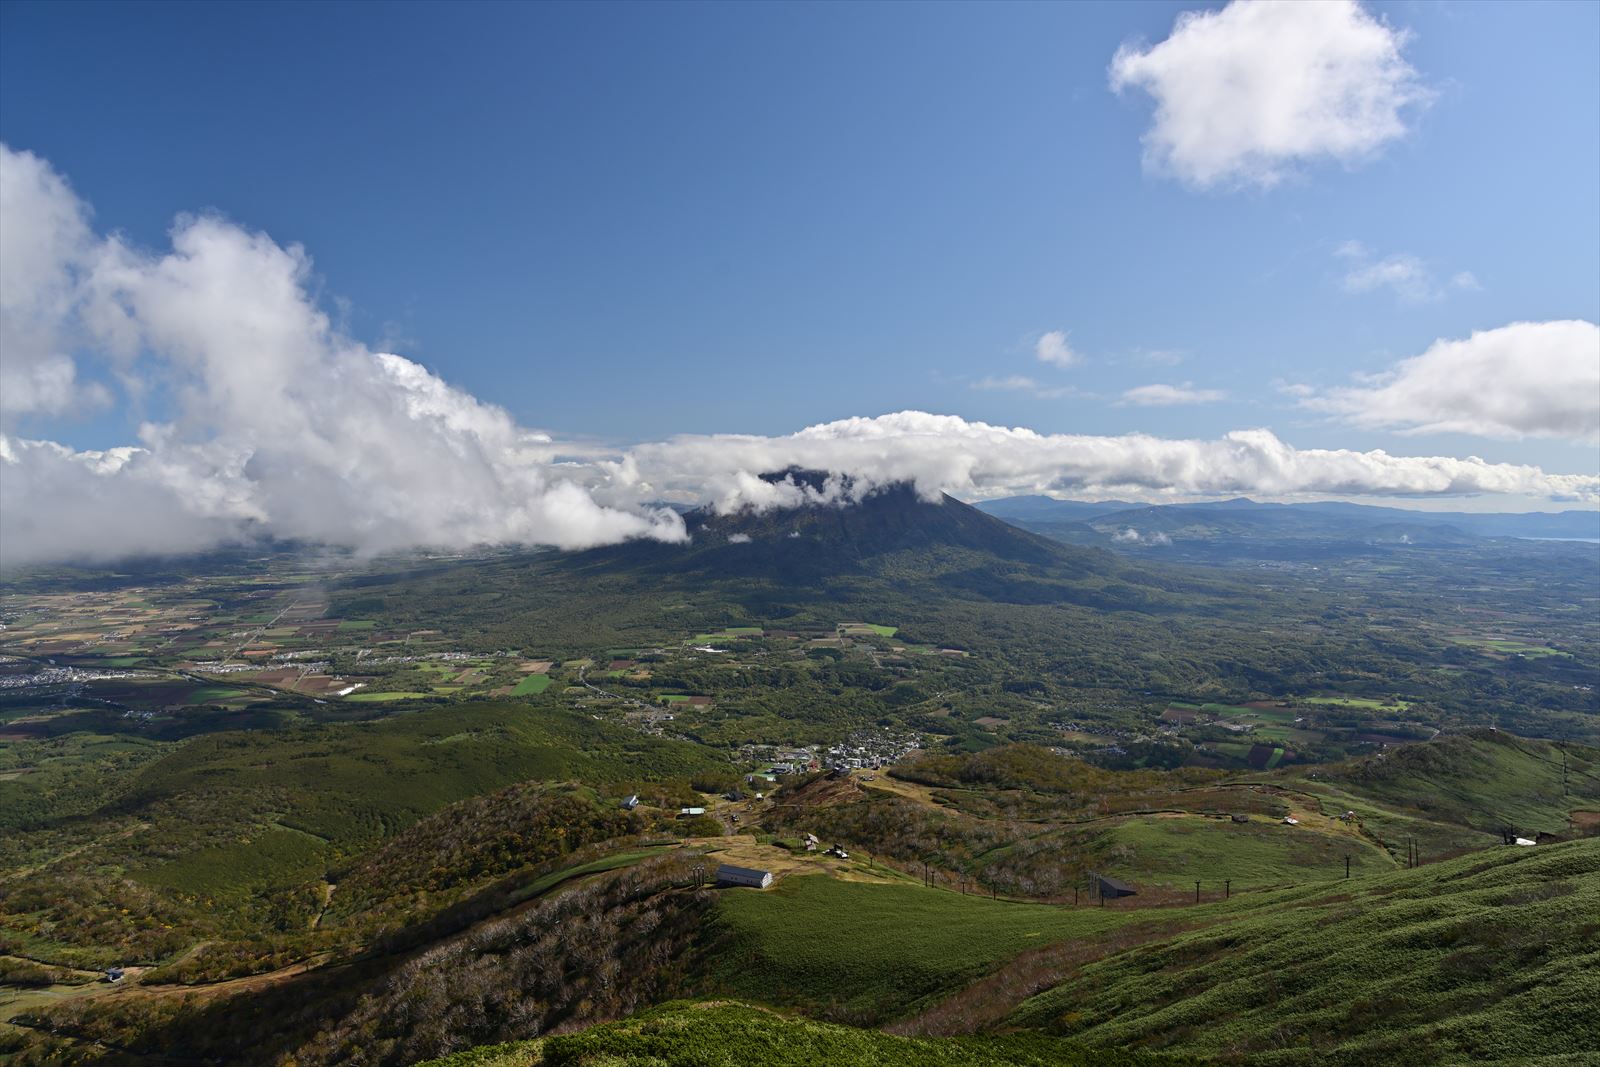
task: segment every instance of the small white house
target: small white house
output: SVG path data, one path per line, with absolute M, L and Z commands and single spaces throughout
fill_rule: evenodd
M 679 817 L 691 817 L 705 814 L 706 810 L 704 807 L 694 806 L 692 807 L 684 807 L 680 809 Z
M 634 794 L 629 794 L 622 802 L 621 806 L 627 810 L 633 810 L 639 805 L 640 801 L 638 795 Z
M 719 886 L 743 886 L 764 889 L 772 884 L 773 876 L 770 871 L 740 867 L 727 864 L 718 866 L 716 881 Z
M 1299 824 L 1299 820 L 1291 816 L 1286 816 L 1283 820 L 1284 825 L 1294 826 Z

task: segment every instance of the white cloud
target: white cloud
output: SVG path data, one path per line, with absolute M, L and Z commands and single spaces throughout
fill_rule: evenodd
M 1111 540 L 1116 543 L 1127 544 L 1147 544 L 1163 546 L 1170 545 L 1172 541 L 1171 537 L 1166 533 L 1159 531 L 1143 535 L 1136 527 L 1122 527 L 1113 534 Z
M 1343 288 L 1349 293 L 1363 293 L 1382 288 L 1390 289 L 1401 301 L 1419 303 L 1444 298 L 1450 289 L 1475 290 L 1481 288 L 1472 272 L 1464 271 L 1456 273 L 1446 286 L 1437 282 L 1431 270 L 1423 260 L 1409 253 L 1395 253 L 1382 258 L 1374 258 L 1360 242 L 1350 241 L 1339 246 L 1335 255 L 1352 262 L 1343 279 Z
M 369 349 L 337 328 L 309 294 L 307 253 L 213 217 L 179 219 L 165 253 L 143 251 L 86 230 L 87 210 L 41 161 L 14 152 L 5 158 L 11 206 L 28 204 L 54 219 L 15 250 L 8 215 L 0 303 L 6 312 L 5 380 L 30 383 L 16 411 L 48 412 L 82 394 L 75 367 L 38 377 L 37 368 L 59 366 L 68 338 L 83 359 L 105 362 L 135 384 L 155 378 L 174 399 L 169 421 L 142 425 L 136 445 L 88 452 L 0 431 L 0 559 L 5 565 L 191 551 L 258 535 L 298 538 L 365 550 L 503 543 L 584 547 L 639 537 L 681 540 L 682 520 L 644 501 L 709 501 L 722 509 L 847 502 L 893 481 L 912 481 L 924 495 L 1067 491 L 1156 494 L 1513 494 L 1600 500 L 1600 476 L 1547 474 L 1537 468 L 1446 457 L 1396 457 L 1380 451 L 1296 450 L 1265 430 L 1236 431 L 1213 441 L 1047 434 L 913 411 L 823 424 L 783 436 L 684 436 L 620 451 L 597 451 L 519 426 L 506 411 L 458 390 L 410 359 Z M 1595 326 L 1581 322 L 1506 328 L 1573 333 L 1590 362 L 1563 390 L 1594 399 Z M 792 465 L 834 472 L 819 486 L 760 477 Z M 1402 368 L 1388 387 L 1403 393 L 1417 373 Z M 1596 435 L 1593 410 L 1577 419 L 1577 435 Z M 1555 362 L 1576 367 L 1570 344 Z
M 5 381 L 39 380 L 37 353 L 52 349 L 24 345 L 14 367 L 10 337 L 76 334 L 110 360 L 141 354 L 174 389 L 177 408 L 170 423 L 142 427 L 140 445 L 105 453 L 76 453 L 56 445 L 6 436 L 0 463 L 0 543 L 7 563 L 64 558 L 109 558 L 166 546 L 179 551 L 258 531 L 375 551 L 408 546 L 513 542 L 581 547 L 641 536 L 681 538 L 682 521 L 671 512 L 606 508 L 554 464 L 557 452 L 547 436 L 519 428 L 505 411 L 454 389 L 419 365 L 399 356 L 373 352 L 337 331 L 307 291 L 310 262 L 303 251 L 210 217 L 179 219 L 167 254 L 147 254 L 115 239 L 93 240 L 61 223 L 72 239 L 34 239 L 22 260 L 26 269 L 0 277 L 6 320 Z M 86 209 L 60 210 L 65 185 L 45 185 L 60 219 L 84 218 Z M 62 397 L 34 390 L 26 410 L 50 410 Z M 14 164 L 33 157 L 7 156 L 8 187 Z M 7 214 L 5 244 L 10 255 L 12 219 Z M 71 384 L 71 373 L 48 378 Z
M 1042 399 L 1055 399 L 1086 395 L 1082 390 L 1070 385 L 1055 386 L 1045 385 L 1030 377 L 1021 375 L 1011 375 L 1001 377 L 987 376 L 971 383 L 971 389 L 983 391 L 1001 391 L 1024 392 Z
M 0 416 L 34 412 L 51 413 L 63 411 L 84 396 L 68 346 L 67 325 L 75 298 L 78 273 L 93 244 L 85 207 L 48 163 L 31 153 L 14 151 L 0 143 L 0 310 Z
M 910 481 L 929 499 L 944 491 L 970 496 L 1050 492 L 1200 495 L 1448 495 L 1500 493 L 1600 500 L 1600 475 L 1549 474 L 1536 467 L 1435 456 L 1403 457 L 1377 451 L 1295 449 L 1265 429 L 1234 431 L 1214 440 L 1173 440 L 1138 434 L 1106 436 L 1040 433 L 912 410 L 871 418 L 854 418 L 813 426 L 787 436 L 715 435 L 682 436 L 633 448 L 618 462 L 604 465 L 614 488 L 653 498 L 714 501 L 724 511 L 747 506 L 762 508 L 810 500 L 844 502 L 894 482 Z M 753 472 L 780 470 L 792 466 L 837 472 L 822 491 L 762 482 Z
M 1274 186 L 1303 164 L 1330 158 L 1350 166 L 1406 133 L 1405 110 L 1429 99 L 1414 70 L 1401 54 L 1407 37 L 1348 0 L 1236 0 L 1220 10 L 1181 12 L 1168 39 L 1149 47 L 1122 46 L 1115 55 L 1109 73 L 1111 87 L 1119 92 L 1130 87 L 1145 89 L 1155 100 L 1154 124 L 1144 137 L 1146 166 L 1202 188 L 1224 185 Z
M 979 390 L 1024 391 L 1033 391 L 1039 388 L 1039 382 L 1029 377 L 1018 375 L 1011 375 L 1003 377 L 988 376 L 973 382 L 971 388 Z
M 1195 388 L 1192 382 L 1185 382 L 1180 385 L 1160 384 L 1150 384 L 1129 389 L 1122 394 L 1121 403 L 1139 406 L 1162 406 L 1195 405 L 1219 402 L 1226 399 L 1227 394 L 1222 390 Z
M 1502 439 L 1537 437 L 1600 444 L 1600 327 L 1584 320 L 1518 323 L 1475 333 L 1465 340 L 1438 340 L 1424 352 L 1357 386 L 1318 391 L 1299 387 L 1302 405 L 1332 413 L 1355 425 L 1413 433 L 1462 433 Z
M 1045 363 L 1062 367 L 1072 366 L 1080 361 L 1081 357 L 1070 346 L 1065 332 L 1057 330 L 1043 333 L 1035 342 L 1035 353 L 1038 359 Z

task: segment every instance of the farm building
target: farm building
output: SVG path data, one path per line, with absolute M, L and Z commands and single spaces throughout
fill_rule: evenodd
M 682 807 L 679 812 L 679 817 L 691 817 L 705 814 L 706 809 L 703 807 L 696 806 L 692 807 Z
M 1247 815 L 1241 814 L 1235 814 L 1231 816 L 1232 822 L 1240 824 L 1248 823 L 1249 819 Z
M 719 886 L 746 886 L 761 889 L 767 888 L 772 884 L 773 876 L 770 871 L 740 867 L 727 864 L 718 866 L 716 881 Z
M 639 798 L 637 794 L 630 794 L 621 801 L 621 806 L 627 810 L 632 810 L 637 807 L 640 802 Z
M 1106 876 L 1095 874 L 1093 876 L 1097 889 L 1098 894 L 1101 899 L 1114 899 L 1138 894 L 1136 888 L 1128 883 Z
M 109 983 L 115 983 L 123 980 L 125 973 L 123 969 L 119 967 L 109 967 L 104 972 L 104 980 Z

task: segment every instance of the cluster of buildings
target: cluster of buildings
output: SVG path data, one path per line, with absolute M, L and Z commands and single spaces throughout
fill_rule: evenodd
M 0 675 L 0 689 L 16 689 L 95 681 L 152 677 L 148 673 L 135 670 L 93 669 L 51 666 L 28 674 Z
M 875 769 L 895 763 L 921 748 L 920 741 L 916 735 L 879 729 L 858 731 L 843 742 L 827 748 L 824 762 L 829 768 L 836 770 Z

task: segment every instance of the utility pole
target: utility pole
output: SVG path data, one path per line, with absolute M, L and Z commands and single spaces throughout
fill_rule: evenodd
M 1196 880 L 1195 885 L 1195 901 L 1198 905 L 1200 901 L 1200 888 L 1201 884 L 1199 880 Z
M 1225 880 L 1225 899 L 1231 899 L 1231 879 Z
M 1347 880 L 1350 876 L 1350 857 L 1348 853 L 1345 858 L 1345 877 Z

